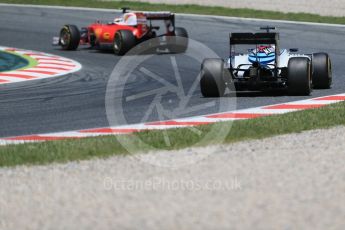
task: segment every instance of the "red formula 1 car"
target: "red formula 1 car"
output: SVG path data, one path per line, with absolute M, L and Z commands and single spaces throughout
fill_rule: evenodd
M 101 49 L 112 49 L 116 55 L 123 55 L 138 44 L 153 38 L 159 38 L 160 44 L 163 48 L 167 48 L 170 52 L 177 53 L 185 52 L 188 46 L 188 32 L 183 28 L 179 27 L 175 27 L 175 14 L 168 12 L 127 12 L 128 8 L 123 8 L 123 15 L 119 18 L 115 18 L 114 22 L 102 23 L 98 21 L 80 30 L 74 25 L 65 25 L 60 32 L 60 36 L 54 38 L 53 45 L 59 45 L 65 50 L 76 50 L 81 45 L 88 45 L 92 48 Z M 157 24 L 159 25 L 153 25 L 153 23 Z

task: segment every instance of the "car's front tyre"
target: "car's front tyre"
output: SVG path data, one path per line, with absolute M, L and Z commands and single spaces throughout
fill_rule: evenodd
M 316 53 L 312 55 L 312 79 L 313 87 L 316 89 L 328 89 L 331 87 L 332 81 L 332 70 L 331 61 L 327 53 Z
M 63 50 L 75 50 L 78 48 L 80 41 L 80 36 L 81 38 L 80 32 L 77 26 L 73 25 L 65 25 L 60 31 L 60 40 L 59 42 Z

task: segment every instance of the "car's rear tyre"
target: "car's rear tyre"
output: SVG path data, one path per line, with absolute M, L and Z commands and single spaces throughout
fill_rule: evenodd
M 176 27 L 175 30 L 175 36 L 172 37 L 169 42 L 169 48 L 170 52 L 175 53 L 185 53 L 188 47 L 188 37 L 189 37 L 188 33 L 186 29 L 181 27 Z
M 204 97 L 220 97 L 224 96 L 224 94 L 226 86 L 224 79 L 224 75 L 225 71 L 224 66 L 224 61 L 221 59 L 205 59 L 202 64 L 201 69 L 201 75 L 200 84 L 201 92 Z
M 288 87 L 288 94 L 291 95 L 296 95 L 300 96 L 305 95 L 310 95 L 311 91 L 312 91 L 311 82 L 311 66 L 309 58 L 303 57 L 295 57 L 290 59 L 288 63 L 288 77 L 287 81 Z
M 80 41 L 80 36 L 81 38 L 80 32 L 77 26 L 73 25 L 66 25 L 61 29 L 60 34 L 60 44 L 63 50 L 75 50 L 78 48 Z
M 331 87 L 332 81 L 332 72 L 331 61 L 327 53 L 314 53 L 312 57 L 312 79 L 313 87 L 316 89 L 328 89 Z
M 115 33 L 114 38 L 113 45 L 113 49 L 115 54 L 121 56 L 125 54 L 136 45 L 136 39 L 132 32 L 133 31 L 125 30 L 120 30 Z

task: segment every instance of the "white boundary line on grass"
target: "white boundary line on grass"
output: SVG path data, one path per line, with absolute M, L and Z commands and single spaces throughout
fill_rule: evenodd
M 203 115 L 186 118 L 172 119 L 174 120 L 153 122 L 113 127 L 102 127 L 89 129 L 60 132 L 41 134 L 37 134 L 4 138 L 0 138 L 0 145 L 20 144 L 30 142 L 37 142 L 68 139 L 115 135 L 128 134 L 149 130 L 161 130 L 165 129 L 189 127 L 217 123 L 215 122 L 230 121 L 252 119 L 268 116 L 282 114 L 310 109 L 320 108 L 325 106 L 343 101 L 345 101 L 345 93 L 343 94 L 331 95 L 296 101 L 251 108 L 214 114 Z

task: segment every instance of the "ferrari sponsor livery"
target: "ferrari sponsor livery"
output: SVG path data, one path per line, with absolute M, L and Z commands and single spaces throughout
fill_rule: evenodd
M 60 31 L 59 37 L 53 37 L 53 45 L 61 46 L 65 50 L 77 50 L 80 45 L 86 45 L 96 49 L 112 49 L 116 55 L 123 55 L 138 44 L 151 39 L 155 38 L 160 41 L 159 45 L 163 48 L 167 49 L 171 52 L 176 53 L 185 52 L 188 45 L 188 32 L 183 28 L 175 26 L 175 14 L 168 12 L 127 12 L 128 8 L 123 8 L 123 13 L 121 17 L 117 17 L 113 21 L 104 23 L 98 21 L 80 29 L 76 26 L 71 24 L 64 26 Z M 158 21 L 163 21 L 163 23 L 155 24 Z M 179 39 L 176 37 L 182 37 L 186 39 Z M 157 46 L 157 43 L 152 44 Z

